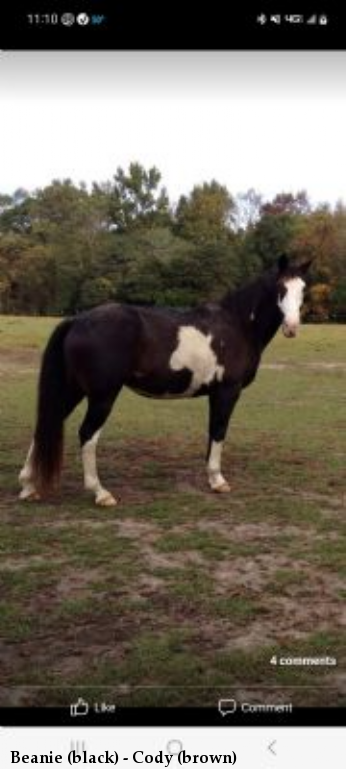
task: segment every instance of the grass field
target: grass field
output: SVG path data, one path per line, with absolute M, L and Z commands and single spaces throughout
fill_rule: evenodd
M 83 488 L 76 430 L 83 408 L 72 417 L 67 428 L 65 468 L 61 492 L 45 502 L 26 505 L 18 501 L 17 476 L 28 447 L 33 422 L 39 353 L 57 320 L 0 317 L 1 438 L 0 443 L 1 498 L 0 503 L 0 705 L 65 705 L 79 695 L 138 705 L 215 705 L 219 696 L 234 697 L 309 705 L 346 705 L 346 326 L 303 326 L 297 340 L 286 340 L 279 334 L 267 352 L 255 382 L 243 394 L 233 417 L 224 454 L 224 472 L 233 487 L 229 496 L 216 496 L 208 491 L 204 464 L 207 409 L 206 400 L 157 402 L 124 392 L 105 428 L 99 451 L 100 474 L 105 484 L 120 500 L 117 509 L 97 509 Z M 336 657 L 337 666 L 272 665 L 272 657 Z

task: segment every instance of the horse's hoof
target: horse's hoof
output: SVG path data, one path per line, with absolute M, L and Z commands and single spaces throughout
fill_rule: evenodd
M 27 490 L 23 489 L 20 493 L 18 498 L 22 501 L 26 501 L 31 502 L 40 501 L 41 497 L 39 493 L 35 490 Z
M 113 496 L 112 494 L 108 493 L 95 500 L 96 504 L 101 507 L 113 507 L 117 505 L 117 501 Z
M 215 487 L 212 490 L 217 493 L 227 493 L 231 491 L 231 487 L 226 481 Z

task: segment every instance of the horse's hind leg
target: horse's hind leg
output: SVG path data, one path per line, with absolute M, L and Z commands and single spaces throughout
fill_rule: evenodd
M 116 499 L 102 485 L 99 479 L 97 470 L 96 451 L 97 445 L 102 427 L 110 413 L 115 399 L 120 389 L 108 397 L 98 398 L 94 396 L 89 397 L 88 407 L 86 415 L 80 428 L 79 433 L 82 450 L 82 456 L 84 476 L 84 487 L 94 493 L 96 504 L 102 506 L 112 506 L 116 505 Z
M 34 447 L 34 442 L 32 439 L 26 458 L 25 462 L 19 474 L 18 478 L 21 485 L 22 489 L 19 494 L 19 498 L 22 500 L 33 501 L 37 500 L 40 498 L 35 486 L 33 478 L 32 467 L 32 459 Z
M 27 501 L 35 501 L 40 499 L 40 495 L 36 489 L 33 473 L 32 460 L 34 448 L 34 438 L 30 445 L 25 462 L 19 474 L 18 478 L 22 488 L 19 494 L 19 499 Z M 76 388 L 69 393 L 65 409 L 64 419 L 66 419 L 82 399 L 84 397 L 83 392 Z

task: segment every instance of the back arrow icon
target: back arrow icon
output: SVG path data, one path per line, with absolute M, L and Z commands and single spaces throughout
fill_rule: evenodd
M 277 755 L 275 749 L 274 751 L 274 746 L 275 746 L 277 741 L 275 739 L 273 742 L 269 744 L 268 749 L 272 754 L 276 756 Z

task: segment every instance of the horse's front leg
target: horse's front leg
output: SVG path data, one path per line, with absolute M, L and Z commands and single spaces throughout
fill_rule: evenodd
M 209 396 L 209 439 L 207 457 L 207 465 L 208 481 L 212 490 L 216 492 L 226 492 L 230 491 L 230 486 L 223 476 L 221 470 L 221 461 L 223 445 L 231 415 L 239 397 L 241 388 L 233 385 L 227 385 L 220 382 L 212 391 Z

